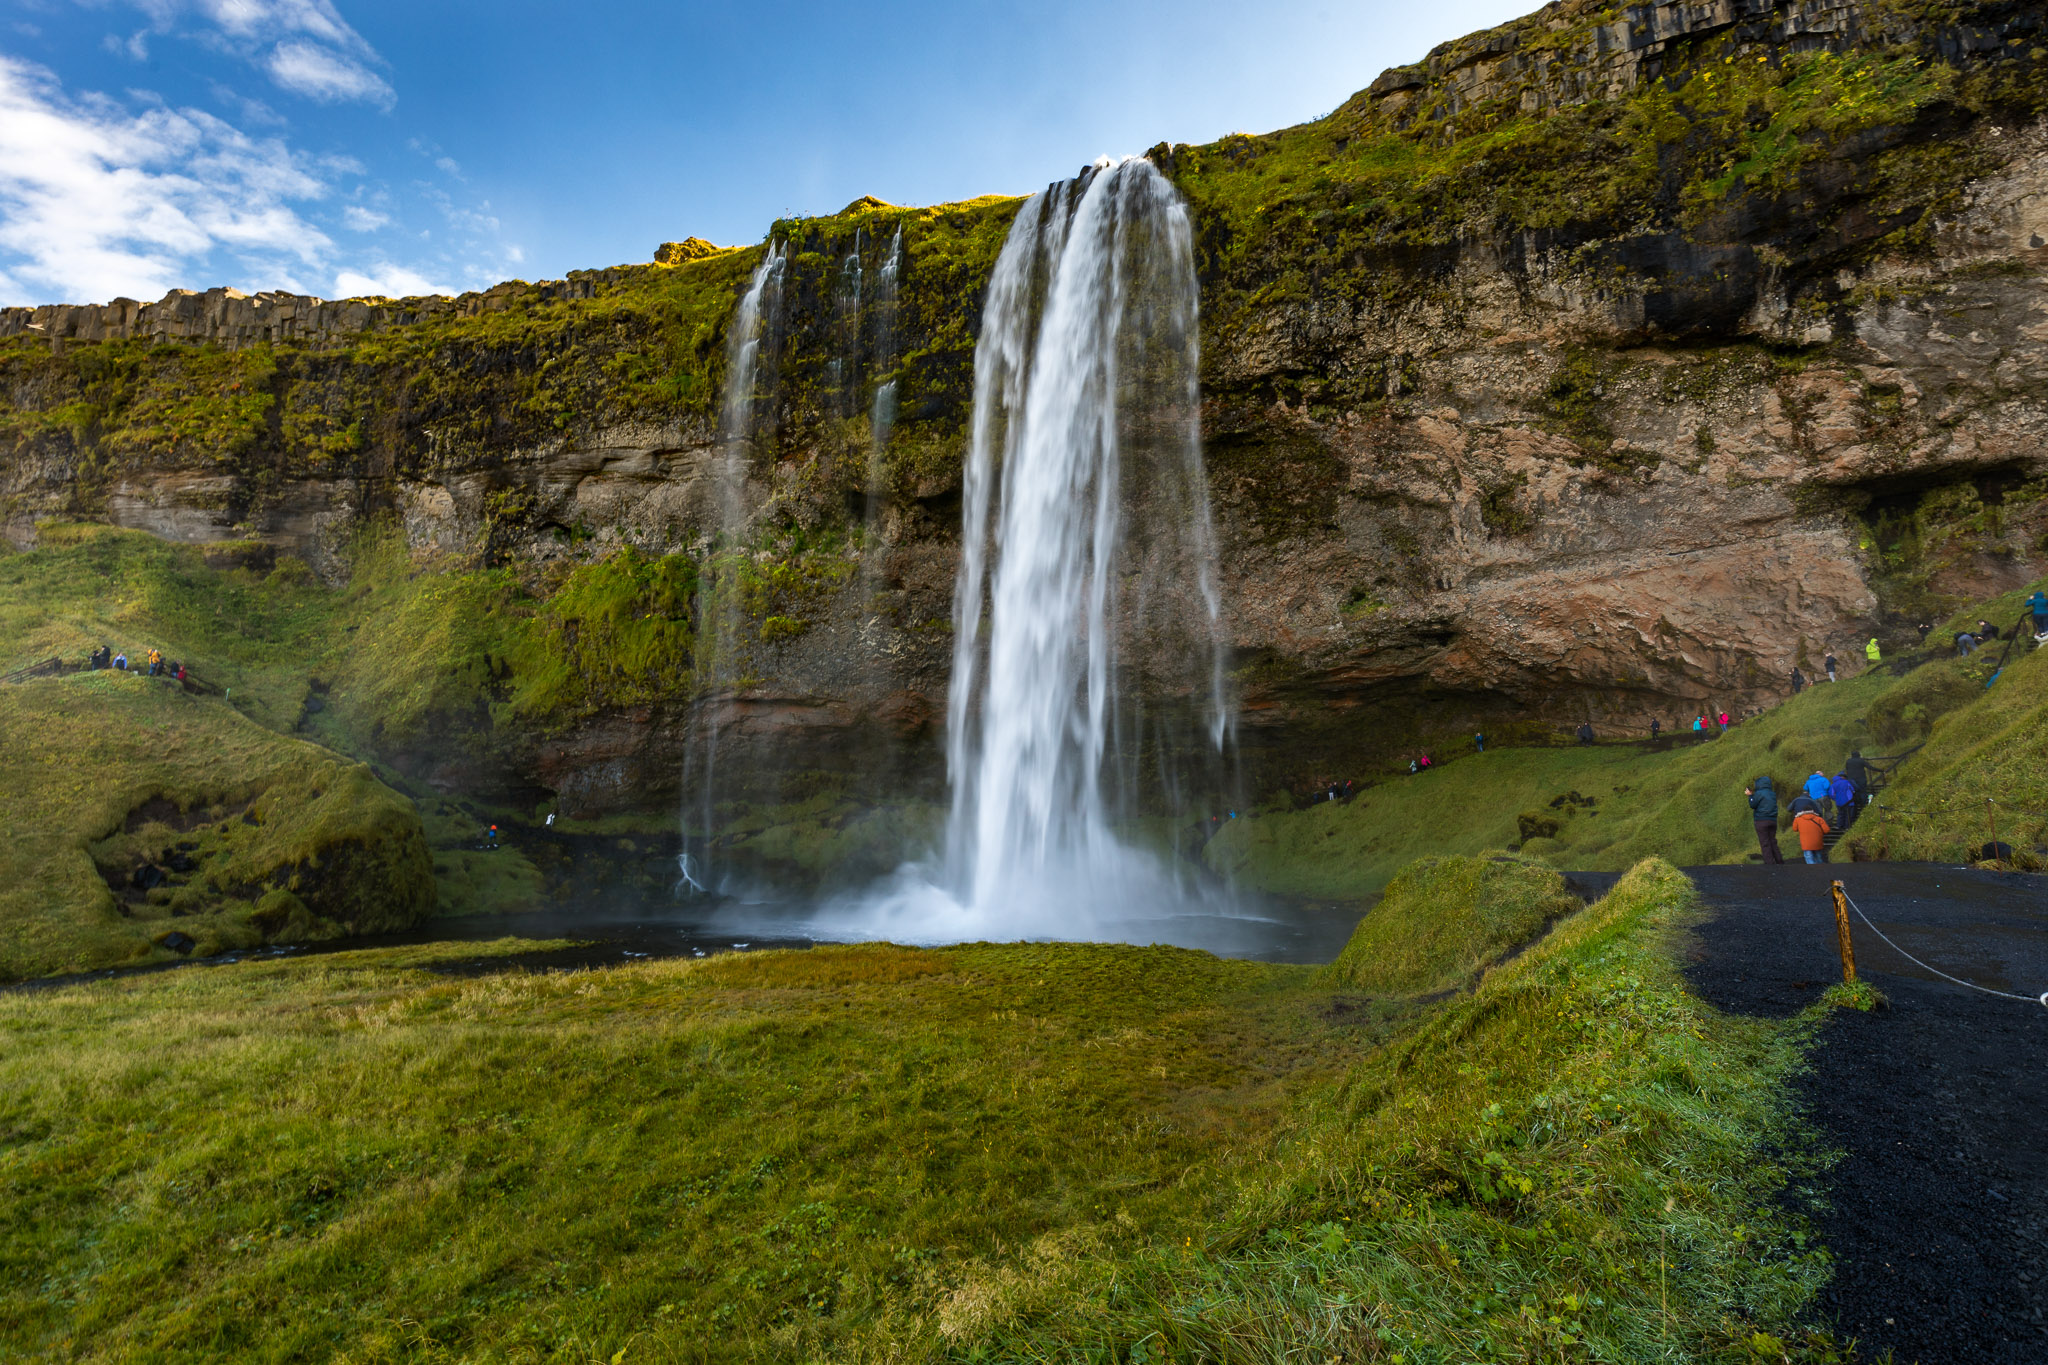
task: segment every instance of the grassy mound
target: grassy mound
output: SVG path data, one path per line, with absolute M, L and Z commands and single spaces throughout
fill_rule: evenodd
M 0 998 L 0 1355 L 75 1360 L 1054 1360 L 1729 1358 L 1773 1345 L 1823 1272 L 1774 1201 L 1799 1024 L 1722 1017 L 1685 995 L 1663 946 L 1689 910 L 1684 879 L 1652 864 L 1460 999 L 1433 1007 L 1332 995 L 1316 970 L 1115 946 L 834 947 L 569 974 L 447 979 L 412 971 L 436 950 L 357 953 L 143 977 Z
M 271 733 L 217 700 L 189 695 L 167 680 L 105 670 L 0 687 L 0 793 L 11 822 L 0 857 L 0 978 L 78 969 L 171 955 L 159 942 L 173 932 L 184 933 L 202 954 L 279 938 L 299 939 L 404 926 L 426 914 L 434 904 L 431 859 L 413 806 L 366 769 L 304 742 Z
M 1265 1168 L 1246 1172 L 1231 1209 L 1188 1245 L 1043 1261 L 1028 1274 L 988 1275 L 955 1295 L 973 1305 L 972 1333 L 993 1359 L 1080 1359 L 1098 1342 L 1142 1343 L 1145 1359 L 1244 1362 L 1299 1358 L 1439 1362 L 1479 1360 L 1838 1360 L 1825 1343 L 1786 1330 L 1827 1270 L 1771 1194 L 1802 1173 L 1783 1164 L 1797 1137 L 1787 1125 L 1784 1088 L 1808 1025 L 1723 1016 L 1686 994 L 1668 947 L 1691 911 L 1691 886 L 1668 865 L 1651 861 L 1515 961 L 1487 975 L 1475 994 L 1440 1005 L 1392 1045 L 1360 1060 L 1341 1085 L 1301 1111 Z
M 1331 970 L 1333 980 L 1367 992 L 1410 995 L 1449 990 L 1470 981 L 1485 965 L 1535 937 L 1551 921 L 1579 908 L 1581 902 L 1566 889 L 1561 874 L 1546 866 L 1500 855 L 1422 859 L 1402 871 L 1389 885 L 1381 900 L 1359 925 Z

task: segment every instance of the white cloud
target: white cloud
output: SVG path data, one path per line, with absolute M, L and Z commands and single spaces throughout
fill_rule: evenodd
M 381 296 L 399 298 L 432 294 L 452 295 L 456 290 L 435 283 L 413 270 L 385 262 L 367 267 L 369 273 L 344 269 L 335 278 L 334 297 Z
M 349 205 L 343 209 L 343 221 L 346 227 L 356 232 L 373 232 L 388 224 L 390 220 L 388 215 L 357 205 Z
M 278 86 L 321 102 L 338 102 L 360 100 L 388 108 L 395 102 L 395 91 L 364 64 L 308 42 L 293 41 L 277 44 L 264 65 Z
M 11 279 L 14 300 L 31 290 L 45 297 L 98 300 L 121 294 L 150 299 L 188 280 L 191 264 L 218 249 L 275 279 L 294 263 L 319 266 L 334 244 L 292 206 L 324 196 L 329 190 L 281 140 L 252 138 L 204 111 L 156 106 L 137 113 L 101 96 L 67 100 L 50 73 L 0 53 L 0 267 Z
M 177 32 L 186 15 L 197 20 L 201 40 L 264 71 L 282 89 L 321 102 L 363 101 L 388 110 L 396 100 L 394 89 L 376 69 L 386 64 L 373 47 L 352 29 L 328 0 L 129 0 L 150 19 L 150 30 L 161 36 Z M 139 61 L 147 55 L 143 32 L 126 42 L 109 38 L 110 49 L 123 46 Z

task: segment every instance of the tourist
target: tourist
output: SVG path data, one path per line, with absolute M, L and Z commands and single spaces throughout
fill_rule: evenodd
M 1782 864 L 1783 860 L 1777 844 L 1777 800 L 1771 777 L 1759 775 L 1745 791 L 1764 862 L 1768 864 Z
M 1855 804 L 1860 806 L 1868 802 L 1870 793 L 1869 782 L 1869 762 L 1861 756 L 1860 750 L 1852 750 L 1852 755 L 1845 765 L 1844 772 L 1853 787 Z
M 1826 799 L 1829 793 L 1830 781 L 1823 772 L 1815 770 L 1803 784 L 1804 793 L 1817 802 Z
M 1806 685 L 1806 680 L 1800 669 L 1796 665 L 1791 674 L 1791 685 L 1793 695 L 1798 695 Z
M 1721 730 L 1725 731 L 1731 724 L 1730 718 L 1725 709 L 1718 713 L 1718 724 Z
M 1578 742 L 1583 746 L 1593 745 L 1596 740 L 1595 730 L 1589 721 L 1579 727 L 1577 733 Z
M 1427 770 L 1432 766 L 1432 760 L 1425 750 L 1420 757 L 1420 765 L 1422 769 Z
M 1475 735 L 1475 743 L 1476 751 L 1483 754 L 1485 750 L 1486 737 L 1484 733 L 1480 732 Z
M 1959 656 L 1967 657 L 1971 654 L 1976 643 L 1975 637 L 1968 631 L 1958 632 L 1955 642 Z
M 1693 733 L 1703 733 L 1705 728 L 1705 718 L 1703 714 L 1696 715 L 1691 727 Z
M 1410 775 L 1414 775 L 1420 772 L 1420 765 L 1418 760 L 1411 758 L 1409 769 Z
M 113 668 L 122 671 L 126 671 L 128 666 L 128 661 L 125 651 L 116 656 L 113 662 Z
M 1924 644 L 1926 638 L 1931 631 L 1931 623 L 1922 623 L 1917 626 L 1917 630 L 1921 641 Z
M 1798 812 L 1792 819 L 1793 830 L 1797 834 L 1805 864 L 1818 864 L 1826 861 L 1826 838 L 1828 831 L 1827 822 L 1816 808 Z
M 1869 664 L 1874 667 L 1882 661 L 1882 655 L 1877 637 L 1871 637 L 1865 648 L 1866 657 Z M 1922 634 L 1923 642 L 1925 637 L 1926 627 L 1922 627 Z
M 162 673 L 163 656 L 159 650 L 151 648 L 147 656 L 147 676 L 158 676 Z
M 1833 683 L 1837 681 L 1837 674 L 1838 662 L 1836 656 L 1830 652 L 1825 656 L 1824 666 L 1828 682 Z
M 90 654 L 88 666 L 91 671 L 105 670 L 110 667 L 111 653 L 111 648 L 103 644 Z
M 1661 723 L 1659 719 L 1653 717 L 1649 727 L 1650 736 L 1654 740 L 1658 737 L 1661 729 Z
M 1980 642 L 1996 641 L 2001 638 L 1999 629 L 1987 620 L 1981 619 L 1977 624 L 1976 634 Z
M 1837 774 L 1830 784 L 1830 799 L 1833 805 L 1836 828 L 1845 828 L 1853 815 L 1856 799 L 1856 788 L 1844 771 Z
M 2031 615 L 2033 633 L 2038 636 L 2048 634 L 2048 592 L 2036 590 L 2026 602 L 2026 610 Z

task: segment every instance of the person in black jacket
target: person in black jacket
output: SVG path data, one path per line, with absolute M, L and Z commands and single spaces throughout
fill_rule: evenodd
M 1759 776 L 1745 789 L 1764 862 L 1768 864 L 1782 864 L 1783 860 L 1777 842 L 1777 798 L 1771 777 Z

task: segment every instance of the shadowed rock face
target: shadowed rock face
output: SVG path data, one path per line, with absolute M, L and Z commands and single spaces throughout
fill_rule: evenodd
M 1202 272 L 1204 432 L 1244 736 L 1260 783 L 1523 722 L 1647 724 L 1710 704 L 1739 714 L 1787 692 L 1791 670 L 1909 625 L 1872 520 L 1948 484 L 2005 507 L 1990 529 L 1922 573 L 1922 595 L 1979 596 L 2041 575 L 2048 505 L 2027 486 L 2048 476 L 2048 68 L 2037 7 L 1732 3 L 1554 6 L 1392 72 L 1317 126 L 1150 154 L 1189 196 Z M 701 555 L 710 524 L 721 331 L 755 253 L 708 254 L 428 304 L 292 305 L 319 322 L 262 382 L 277 399 L 227 458 L 187 442 L 109 449 L 112 436 L 42 426 L 0 458 L 0 522 L 20 546 L 43 515 L 92 516 L 194 542 L 256 534 L 338 576 L 347 532 L 369 515 L 397 516 L 416 552 L 545 570 L 619 547 Z M 911 219 L 900 342 L 903 401 L 879 530 L 843 584 L 808 601 L 802 633 L 758 642 L 744 690 L 724 703 L 739 749 L 795 767 L 933 776 L 947 680 L 965 400 L 987 269 L 1015 204 L 980 201 Z M 1346 236 L 1345 214 L 1379 210 L 1387 191 L 1300 189 L 1397 133 L 1431 157 L 1520 117 L 1532 127 L 1654 97 L 1669 127 L 1638 144 L 1650 167 L 1637 200 L 1516 211 L 1445 192 L 1443 216 Z M 826 530 L 858 520 L 868 476 L 867 429 L 823 379 L 844 326 L 832 289 L 857 225 L 879 252 L 887 206 L 856 205 L 840 218 L 775 225 L 792 247 L 791 306 L 774 434 L 747 486 L 763 525 Z M 1754 152 L 1703 146 L 1688 73 L 1796 62 L 1815 52 L 1907 60 L 1950 81 L 1895 120 L 1795 132 L 1799 171 L 1701 191 L 1697 175 Z M 583 814 L 671 800 L 691 709 L 686 678 L 671 703 L 609 714 L 514 744 L 516 776 Z M 256 338 L 244 302 L 221 302 L 217 334 L 134 315 L 0 314 L 0 334 Z M 621 360 L 644 351 L 672 357 L 683 400 L 624 402 Z M 16 410 L 54 410 L 65 398 L 57 379 L 18 366 L 0 377 Z M 548 312 L 683 290 L 716 281 L 664 313 Z M 573 360 L 588 374 L 550 422 L 532 387 Z M 1465 182 L 1515 182 L 1518 154 L 1503 150 Z M 1254 192 L 1242 179 L 1294 154 L 1303 169 Z M 499 329 L 429 334 L 441 313 Z

